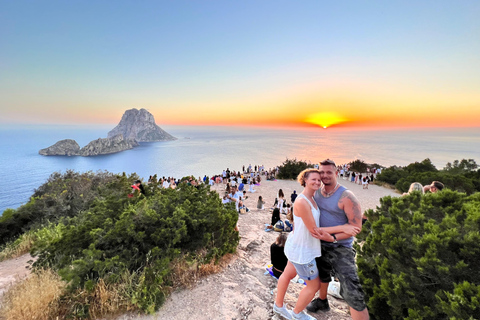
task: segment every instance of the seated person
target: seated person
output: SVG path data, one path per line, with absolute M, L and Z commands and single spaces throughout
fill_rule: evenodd
M 274 208 L 273 213 L 272 211 L 271 225 L 274 226 L 275 226 L 276 223 L 280 220 L 281 220 L 280 217 L 280 210 L 278 208 Z
M 283 272 L 287 264 L 288 260 L 284 253 L 284 246 L 287 238 L 285 234 L 281 233 L 277 238 L 275 242 L 271 245 L 270 249 L 271 257 L 272 271 L 275 277 L 279 278 Z
M 254 193 L 256 190 L 255 191 L 253 187 L 254 185 L 252 181 L 251 181 L 249 185 L 249 191 L 250 193 Z
M 225 204 L 230 202 L 230 199 L 228 197 L 228 193 L 225 193 L 225 194 L 222 199 L 222 204 Z
M 265 231 L 270 231 L 274 230 L 274 227 L 277 222 L 281 220 L 280 217 L 280 211 L 278 208 L 274 208 L 273 212 L 272 213 L 271 223 L 270 225 L 266 224 L 264 225 L 266 226 Z
M 257 203 L 257 209 L 262 210 L 264 210 L 264 208 L 265 200 L 264 202 L 262 196 L 259 196 Z
M 241 213 L 249 212 L 250 211 L 245 205 L 241 199 L 238 202 L 238 212 Z

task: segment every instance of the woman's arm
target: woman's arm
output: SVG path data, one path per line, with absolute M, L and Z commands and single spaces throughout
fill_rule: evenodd
M 294 203 L 294 215 L 301 218 L 310 233 L 314 233 L 314 229 L 318 227 L 317 226 L 314 220 L 313 216 L 311 212 L 310 207 L 306 200 L 302 198 L 298 199 L 300 200 Z
M 297 217 L 301 217 L 306 227 L 312 236 L 315 235 L 314 237 L 318 239 L 330 242 L 333 242 L 334 240 L 333 236 L 326 232 L 321 230 L 314 232 L 318 229 L 313 217 L 310 206 L 305 199 L 301 198 L 295 201 L 294 206 L 294 213 Z
M 350 236 L 354 236 L 359 233 L 362 230 L 356 226 L 354 226 L 350 224 L 346 224 L 337 226 L 329 227 L 322 227 L 318 228 L 328 233 L 333 234 L 344 233 Z

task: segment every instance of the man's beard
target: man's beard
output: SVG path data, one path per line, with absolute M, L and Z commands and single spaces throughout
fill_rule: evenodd
M 326 182 L 322 181 L 323 185 L 326 186 L 334 185 L 335 184 L 335 180 L 334 179 L 330 179 L 329 182 Z

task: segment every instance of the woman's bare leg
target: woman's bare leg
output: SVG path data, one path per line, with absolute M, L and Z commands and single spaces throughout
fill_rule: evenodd
M 275 303 L 278 307 L 282 307 L 283 305 L 284 298 L 289 285 L 291 279 L 292 279 L 297 275 L 296 270 L 294 266 L 289 261 L 284 271 L 280 277 L 278 281 L 277 288 L 277 294 L 276 298 Z

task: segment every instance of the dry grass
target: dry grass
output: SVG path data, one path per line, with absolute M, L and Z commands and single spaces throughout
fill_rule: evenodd
M 34 234 L 32 232 L 28 232 L 21 235 L 17 240 L 7 243 L 3 249 L 0 253 L 0 262 L 9 259 L 18 257 L 30 251 L 33 245 L 35 238 Z
M 109 315 L 117 314 L 124 311 L 129 311 L 135 309 L 126 293 L 128 284 L 128 282 L 124 282 L 113 284 L 106 284 L 103 279 L 100 279 L 92 292 L 88 292 L 84 291 L 80 292 L 78 297 L 82 300 L 89 302 L 89 317 L 93 319 Z
M 217 262 L 213 258 L 209 263 L 205 264 L 201 264 L 196 261 L 202 259 L 195 259 L 194 262 L 188 262 L 183 258 L 175 260 L 172 265 L 172 271 L 170 275 L 171 283 L 174 283 L 174 287 L 190 287 L 197 281 L 202 277 L 222 271 L 225 266 L 233 259 L 234 255 L 232 254 L 228 254 L 224 256 Z M 200 254 L 200 257 L 204 254 Z
M 24 280 L 14 284 L 4 296 L 0 318 L 2 320 L 23 319 L 27 320 L 60 319 L 70 319 L 85 318 L 96 319 L 138 309 L 132 302 L 132 294 L 137 288 L 140 274 L 126 272 L 121 275 L 121 280 L 116 283 L 107 283 L 101 278 L 92 290 L 78 290 L 72 293 L 66 293 L 66 285 L 57 274 L 50 270 L 40 270 Z M 199 278 L 222 271 L 227 264 L 233 259 L 234 255 L 230 254 L 223 257 L 217 262 L 213 259 L 206 264 L 197 263 L 204 257 L 204 252 L 191 262 L 187 262 L 185 258 L 175 260 L 169 280 L 177 287 L 191 287 Z M 164 288 L 169 291 L 174 288 Z
M 22 319 L 26 320 L 33 319 L 37 320 L 50 319 L 56 319 L 51 315 L 57 315 L 59 307 L 59 298 L 63 293 L 66 284 L 60 278 L 57 274 L 50 270 L 40 270 L 22 281 L 17 282 L 4 294 L 2 305 L 2 317 L 6 320 L 15 320 Z
M 95 319 L 118 314 L 128 311 L 136 310 L 138 308 L 132 304 L 129 295 L 131 291 L 132 282 L 135 282 L 135 278 L 138 274 L 131 274 L 127 272 L 122 275 L 122 280 L 118 283 L 106 283 L 103 279 L 99 279 L 95 286 L 92 290 L 79 289 L 72 293 L 69 293 L 62 298 L 61 305 L 58 309 L 53 319 L 59 320 L 62 319 Z
M 392 190 L 396 192 L 397 193 L 401 194 L 402 192 L 396 189 L 395 186 L 382 181 L 374 180 L 373 183 L 374 184 L 378 186 L 384 187 L 384 188 Z

